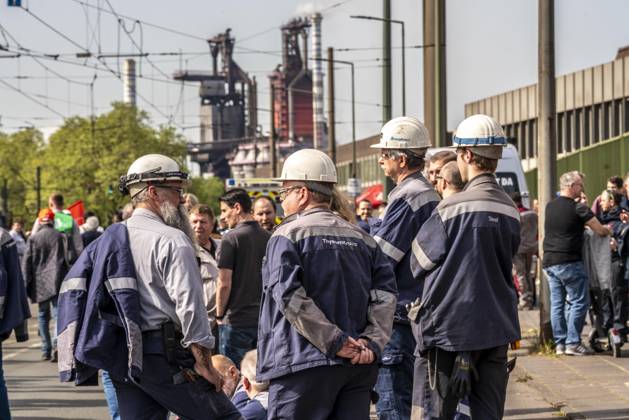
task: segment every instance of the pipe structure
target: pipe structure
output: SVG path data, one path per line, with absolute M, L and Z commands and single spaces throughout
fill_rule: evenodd
M 132 59 L 125 59 L 123 65 L 123 102 L 127 104 L 136 105 L 136 76 L 135 61 Z
M 328 136 L 329 156 L 335 164 L 337 159 L 336 154 L 335 123 L 335 107 L 334 100 L 335 96 L 334 91 L 334 50 L 332 46 L 327 49 L 327 65 L 328 87 Z
M 311 16 L 312 30 L 311 34 L 313 66 L 312 67 L 312 89 L 313 111 L 313 147 L 316 149 L 325 149 L 325 130 L 324 107 L 323 72 L 323 65 L 321 60 L 322 56 L 321 33 L 321 14 L 317 13 Z

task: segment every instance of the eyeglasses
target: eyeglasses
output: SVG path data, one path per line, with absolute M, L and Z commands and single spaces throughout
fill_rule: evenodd
M 387 160 L 390 159 L 394 159 L 400 156 L 399 152 L 394 150 L 388 151 L 384 151 L 383 149 L 380 153 L 380 158 Z
M 183 196 L 185 193 L 185 189 L 180 187 L 176 187 L 164 185 L 158 185 L 157 188 L 159 188 L 171 190 L 176 192 L 180 195 L 178 196 Z
M 291 191 L 299 189 L 306 187 L 302 185 L 294 185 L 296 186 L 291 186 L 279 189 L 278 192 L 280 202 L 284 201 Z

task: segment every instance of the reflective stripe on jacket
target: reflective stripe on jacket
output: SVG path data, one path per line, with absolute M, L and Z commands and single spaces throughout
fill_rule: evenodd
M 394 188 L 388 196 L 389 202 L 381 224 L 378 229 L 372 229 L 371 233 L 382 250 L 387 256 L 395 271 L 397 288 L 399 293 L 396 314 L 396 321 L 407 322 L 407 314 L 406 305 L 409 304 L 421 295 L 422 283 L 414 279 L 410 269 L 411 246 L 412 242 L 420 228 L 430 216 L 440 199 L 438 194 L 419 171 L 408 176 Z
M 263 287 L 258 334 L 257 380 L 264 381 L 313 367 L 349 363 L 335 355 L 349 336 L 368 339 L 369 347 L 379 356 L 390 337 L 396 301 L 395 279 L 390 265 L 373 239 L 361 229 L 324 209 L 312 209 L 289 217 L 277 227 L 267 246 L 267 253 L 262 267 Z
M 119 378 L 138 378 L 142 368 L 142 336 L 140 328 L 140 307 L 135 270 L 129 244 L 128 233 L 125 225 L 120 222 L 111 226 L 96 240 L 87 247 L 73 266 L 62 283 L 58 299 L 58 364 L 61 381 L 68 382 L 74 380 L 78 386 L 92 379 L 99 369 L 107 370 L 112 376 Z
M 418 347 L 420 351 L 435 347 L 450 351 L 469 351 L 485 349 L 507 344 L 520 338 L 520 332 L 517 309 L 517 296 L 512 277 L 512 259 L 518 249 L 520 238 L 519 214 L 511 199 L 497 183 L 493 174 L 482 174 L 472 179 L 462 191 L 443 200 L 418 234 L 413 244 L 412 272 L 417 278 L 425 277 L 423 295 L 416 320 L 419 328 Z

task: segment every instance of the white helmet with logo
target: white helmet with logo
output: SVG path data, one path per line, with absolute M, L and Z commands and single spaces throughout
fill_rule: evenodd
M 157 154 L 149 154 L 141 157 L 134 161 L 129 168 L 126 175 L 120 177 L 119 190 L 124 194 L 131 194 L 132 197 L 145 188 L 150 183 L 181 182 L 187 182 L 189 178 L 188 174 L 181 171 L 179 166 L 173 159 L 163 155 Z
M 337 177 L 336 167 L 330 158 L 325 153 L 315 149 L 302 149 L 292 154 L 285 160 L 280 177 L 273 180 L 278 181 L 310 181 L 328 183 L 337 183 Z
M 309 184 L 311 189 L 328 195 L 332 193 L 332 188 L 333 184 L 337 183 L 337 172 L 334 164 L 327 154 L 321 151 L 314 149 L 302 149 L 292 154 L 285 160 L 280 177 L 273 180 L 276 181 L 302 181 L 329 184 L 329 187 L 315 184 Z
M 458 126 L 453 137 L 453 147 L 463 147 L 470 148 L 475 154 L 492 159 L 500 159 L 502 156 L 502 150 L 507 144 L 507 139 L 501 125 L 491 117 L 482 114 L 478 114 L 469 117 L 462 121 Z
M 371 146 L 371 148 L 386 149 L 426 149 L 432 146 L 429 133 L 425 126 L 417 119 L 413 117 L 398 117 L 391 120 L 384 125 L 381 130 L 381 135 L 380 142 Z

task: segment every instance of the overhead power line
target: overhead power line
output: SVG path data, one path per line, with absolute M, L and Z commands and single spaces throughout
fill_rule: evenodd
M 20 89 L 8 83 L 3 80 L 0 80 L 0 84 L 1 84 L 7 87 L 12 90 L 17 92 L 24 96 L 33 102 L 38 104 L 43 107 L 47 109 L 56 115 L 60 116 L 60 117 L 65 119 L 65 115 L 64 115 L 52 108 L 46 104 L 33 97 Z

